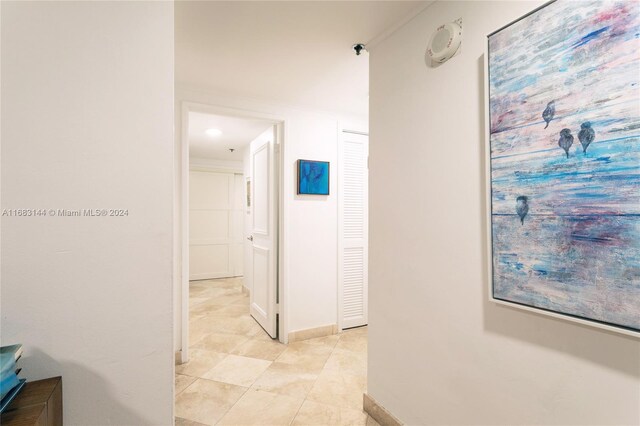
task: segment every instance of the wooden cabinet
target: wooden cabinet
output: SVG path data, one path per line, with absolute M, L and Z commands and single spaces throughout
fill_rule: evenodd
M 2 415 L 0 422 L 1 426 L 63 426 L 62 397 L 62 381 L 61 376 L 37 381 L 28 382 Z

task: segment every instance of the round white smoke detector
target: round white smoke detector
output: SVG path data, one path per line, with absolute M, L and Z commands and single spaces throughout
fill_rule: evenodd
M 432 35 L 429 41 L 426 53 L 427 57 L 433 61 L 439 63 L 443 63 L 453 57 L 460 47 L 462 40 L 462 27 L 456 22 L 452 22 L 440 25 Z

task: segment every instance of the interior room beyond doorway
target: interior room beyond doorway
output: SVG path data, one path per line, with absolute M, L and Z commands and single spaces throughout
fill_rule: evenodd
M 262 210 L 268 209 L 269 194 L 268 173 L 274 171 L 262 168 L 261 157 L 254 161 L 254 154 L 265 152 L 272 155 L 277 129 L 272 121 L 229 116 L 189 110 L 188 117 L 189 170 L 188 177 L 188 267 L 190 324 L 195 319 L 193 310 L 197 310 L 199 316 L 206 316 L 219 308 L 218 304 L 203 303 L 194 289 L 202 289 L 205 297 L 231 290 L 230 288 L 212 288 L 207 280 L 220 279 L 231 279 L 244 297 L 250 298 L 254 281 L 253 272 L 261 269 L 254 267 L 254 260 L 261 261 L 254 253 L 255 222 L 261 218 Z M 250 314 L 275 338 L 275 333 L 261 321 L 262 306 L 258 300 L 256 312 Z M 196 337 L 192 330 L 189 340 L 190 346 Z M 263 294 L 262 288 L 257 288 L 257 295 Z M 269 168 L 268 156 L 264 162 Z

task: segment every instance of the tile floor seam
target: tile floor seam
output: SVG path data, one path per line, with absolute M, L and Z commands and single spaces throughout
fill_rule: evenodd
M 334 349 L 340 339 L 340 336 L 336 341 L 336 342 L 332 348 L 332 351 L 327 359 L 327 360 L 320 371 L 316 376 L 314 380 L 312 385 L 310 386 L 309 391 L 306 392 L 304 399 L 301 405 L 292 420 L 289 424 L 289 426 L 294 422 L 300 411 L 302 407 L 307 400 L 309 395 L 313 389 L 320 376 L 320 375 L 324 370 L 326 363 L 330 357 L 333 352 Z M 308 400 L 313 402 L 315 402 L 312 400 Z
M 221 415 L 218 421 L 214 423 L 214 426 L 220 424 L 224 418 L 232 409 L 244 396 L 249 390 L 249 388 L 248 387 L 239 398 Z
M 302 407 L 307 400 L 306 395 L 302 402 L 300 406 L 291 420 L 288 425 L 291 426 L 297 417 L 300 412 L 300 411 L 302 408 Z
M 176 393 L 174 397 L 174 400 L 177 399 L 178 395 L 182 394 L 185 391 L 198 380 L 197 376 L 192 382 L 179 392 Z M 188 377 L 192 377 L 194 376 L 190 376 Z M 174 381 L 175 383 L 175 379 L 174 377 Z M 175 374 L 174 375 L 175 377 Z
M 249 388 L 245 388 L 245 390 L 235 403 L 228 409 L 224 411 L 219 420 L 215 422 L 212 426 L 214 426 L 219 423 L 222 419 L 228 412 L 244 395 L 248 389 Z M 200 377 L 199 377 L 190 384 L 189 386 L 193 385 L 199 380 L 207 381 L 216 383 L 221 385 L 228 386 L 230 384 Z M 180 418 L 184 418 L 193 422 L 200 423 L 199 421 L 193 420 L 189 418 L 182 417 Z M 235 387 L 243 388 L 245 387 L 234 385 L 230 385 Z M 186 389 L 181 392 L 179 393 L 183 393 Z
M 203 374 L 200 376 L 198 377 L 204 379 L 206 379 L 207 378 L 205 376 L 218 366 L 220 363 L 227 359 L 228 355 L 231 355 L 224 352 L 219 352 L 225 355 L 225 357 L 221 359 L 218 363 L 208 370 Z M 208 380 L 217 381 L 212 379 L 211 379 L 207 379 Z

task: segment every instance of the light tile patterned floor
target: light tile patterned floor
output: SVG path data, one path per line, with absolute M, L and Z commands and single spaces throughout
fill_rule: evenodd
M 336 335 L 283 345 L 269 337 L 249 314 L 249 298 L 242 293 L 242 278 L 191 282 L 190 290 L 190 362 L 176 367 L 176 426 L 221 425 L 243 426 L 248 425 L 274 426 L 289 425 L 345 425 L 378 426 L 376 422 L 362 411 L 362 396 L 366 386 L 367 327 L 352 329 Z

